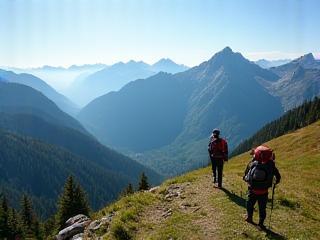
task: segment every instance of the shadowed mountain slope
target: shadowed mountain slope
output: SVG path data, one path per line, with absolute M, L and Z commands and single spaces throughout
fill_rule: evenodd
M 69 114 L 74 116 L 78 111 L 78 110 L 77 106 L 64 96 L 56 91 L 54 89 L 41 79 L 30 74 L 24 73 L 17 74 L 11 71 L 7 71 L 3 70 L 0 69 L 0 81 L 3 81 L 17 83 L 25 85 L 34 88 L 34 89 L 39 91 L 56 104 L 60 109 Z
M 79 114 L 80 121 L 91 130 L 93 134 L 104 143 L 122 149 L 126 149 L 136 152 L 149 152 L 139 155 L 139 161 L 145 163 L 166 174 L 168 169 L 171 169 L 169 174 L 175 174 L 197 166 L 201 163 L 195 160 L 195 153 L 202 152 L 202 158 L 206 158 L 206 142 L 214 126 L 222 129 L 222 134 L 228 138 L 231 147 L 240 142 L 243 138 L 247 137 L 267 122 L 281 115 L 283 111 L 279 100 L 268 93 L 261 82 L 275 82 L 279 79 L 277 75 L 250 62 L 239 53 L 235 53 L 228 47 L 215 55 L 208 61 L 186 71 L 172 75 L 163 73 L 158 74 L 148 79 L 135 81 L 127 85 L 118 92 L 114 92 L 103 96 L 88 104 Z M 176 157 L 176 161 L 171 160 Z
M 88 134 L 86 130 L 82 126 L 79 122 L 58 108 L 53 101 L 50 100 L 40 92 L 32 88 L 25 85 L 14 83 L 0 82 L 0 112 L 15 113 L 27 113 L 35 115 L 55 124 L 72 128 L 81 132 Z
M 290 63 L 277 67 L 270 69 L 275 73 L 282 77 L 275 83 L 264 83 L 265 86 L 272 95 L 281 99 L 282 105 L 285 111 L 289 110 L 301 104 L 305 100 L 311 100 L 316 96 L 320 96 L 320 61 L 314 59 L 313 55 L 310 53 L 292 61 Z

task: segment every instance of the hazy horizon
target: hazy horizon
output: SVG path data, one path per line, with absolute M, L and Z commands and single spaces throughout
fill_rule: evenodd
M 320 2 L 312 0 L 304 1 L 283 1 L 273 0 L 265 2 L 247 0 L 242 2 L 228 0 L 224 1 L 193 0 L 187 1 L 176 0 L 150 1 L 145 0 L 139 1 L 128 0 L 120 1 L 103 1 L 99 0 L 85 1 L 58 1 L 46 0 L 42 1 L 2 0 L 0 4 L 0 33 L 2 37 L 2 43 L 0 47 L 0 66 L 4 66 L 24 68 L 37 67 L 45 65 L 66 67 L 72 65 L 81 65 L 91 63 L 103 63 L 109 65 L 121 61 L 126 62 L 132 59 L 152 63 L 162 58 L 169 58 L 177 63 L 186 65 L 191 67 L 200 64 L 225 47 L 230 46 L 235 52 L 239 52 L 252 61 L 260 59 L 274 60 L 283 59 L 292 59 L 311 52 L 319 59 L 320 51 L 317 41 L 320 37 L 320 29 L 315 27 L 319 21 L 318 14 Z
M 4 66 L 6 65 L 0 66 L 1 67 L 13 68 L 24 69 L 35 69 L 47 67 L 60 68 L 67 69 L 74 66 L 94 65 L 103 64 L 101 65 L 111 66 L 119 63 L 123 63 L 127 64 L 131 61 L 137 62 L 141 62 L 145 63 L 149 65 L 152 65 L 158 62 L 163 59 L 169 59 L 173 61 L 174 63 L 185 66 L 191 68 L 200 64 L 204 61 L 210 60 L 208 59 L 204 59 L 203 61 L 191 66 L 187 65 L 184 63 L 177 62 L 171 58 L 169 57 L 163 57 L 154 62 L 149 62 L 145 61 L 142 59 L 132 59 L 125 61 L 120 61 L 108 63 L 98 62 L 93 62 L 91 63 L 89 62 L 81 64 L 60 65 L 52 65 L 46 64 L 35 66 L 26 67 L 14 66 Z M 309 52 L 298 54 L 294 57 L 288 58 L 278 58 L 274 59 L 266 57 L 264 58 L 256 58 L 258 59 L 248 57 L 240 52 L 243 56 L 251 61 L 255 62 L 259 60 L 275 61 L 288 60 L 292 61 L 293 60 L 304 55 L 309 53 Z M 320 60 L 320 54 L 312 53 L 316 60 Z M 215 54 L 216 53 L 214 53 L 211 57 Z M 232 48 L 231 49 L 234 51 Z M 254 54 L 253 52 L 252 55 Z

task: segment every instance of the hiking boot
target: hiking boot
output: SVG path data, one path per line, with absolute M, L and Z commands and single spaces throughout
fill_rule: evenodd
M 259 229 L 263 231 L 266 231 L 267 229 L 263 223 L 259 223 L 258 226 Z
M 214 184 L 218 182 L 217 181 L 215 177 L 214 176 L 212 180 Z

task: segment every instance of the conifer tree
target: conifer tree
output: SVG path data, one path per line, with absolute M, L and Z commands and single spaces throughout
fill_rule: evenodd
M 121 195 L 122 196 L 126 196 L 130 195 L 134 193 L 134 191 L 133 187 L 131 183 L 128 184 L 128 185 L 123 191 Z
M 84 191 L 79 184 L 76 184 L 75 189 L 75 194 L 74 209 L 80 213 L 88 216 L 89 214 L 89 204 L 86 195 Z
M 80 185 L 76 184 L 73 177 L 69 176 L 66 182 L 61 195 L 58 201 L 57 223 L 60 230 L 61 229 L 62 229 L 65 223 L 69 218 L 74 216 L 78 214 L 83 214 L 88 215 L 89 211 L 89 208 L 87 200 L 84 192 L 80 186 Z
M 8 219 L 9 212 L 8 211 L 8 203 L 6 197 L 3 195 L 1 199 L 0 206 L 0 239 L 4 239 L 8 237 L 9 232 Z
M 74 193 L 74 181 L 72 176 L 69 176 L 64 186 L 63 191 L 59 199 L 58 206 L 58 212 L 57 221 L 60 229 L 63 226 L 67 219 L 68 219 L 73 216 L 74 211 L 73 207 Z
M 149 187 L 148 179 L 144 172 L 141 174 L 139 185 L 139 191 L 144 190 L 148 190 L 150 186 Z
M 42 239 L 41 234 L 40 225 L 32 206 L 32 203 L 29 197 L 25 194 L 22 195 L 21 206 L 21 211 L 20 215 L 22 232 L 24 238 L 37 239 Z
M 14 208 L 10 208 L 9 211 L 8 220 L 9 234 L 8 239 L 16 239 L 17 237 L 18 236 L 22 234 L 21 230 L 19 226 L 19 221 L 20 217 Z
M 27 229 L 31 229 L 32 224 L 33 220 L 33 215 L 31 202 L 27 195 L 23 194 L 21 202 L 21 219 L 23 227 L 24 227 Z
M 49 236 L 53 234 L 57 229 L 55 216 L 53 216 L 49 217 L 43 224 L 44 228 L 44 234 L 45 236 Z

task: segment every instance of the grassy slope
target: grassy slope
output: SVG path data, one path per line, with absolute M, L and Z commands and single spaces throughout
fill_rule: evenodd
M 269 146 L 273 148 L 277 156 L 277 165 L 282 175 L 282 183 L 276 188 L 275 205 L 272 217 L 272 228 L 268 233 L 258 231 L 255 227 L 244 222 L 245 211 L 246 185 L 242 180 L 243 171 L 250 157 L 247 152 L 234 158 L 225 166 L 224 179 L 224 190 L 219 190 L 212 187 L 210 168 L 204 168 L 170 180 L 163 184 L 157 193 L 139 193 L 123 198 L 99 212 L 96 217 L 100 217 L 112 211 L 116 213 L 111 225 L 109 232 L 104 235 L 105 239 L 131 239 L 123 237 L 127 234 L 134 239 L 320 239 L 320 192 L 320 121 L 307 127 L 268 142 Z M 167 189 L 174 184 L 183 187 L 182 195 L 169 202 L 164 199 Z M 164 217 L 162 215 L 170 209 L 172 210 L 171 215 Z M 268 207 L 267 226 L 269 222 L 270 203 Z M 255 221 L 257 221 L 258 212 L 255 212 Z

